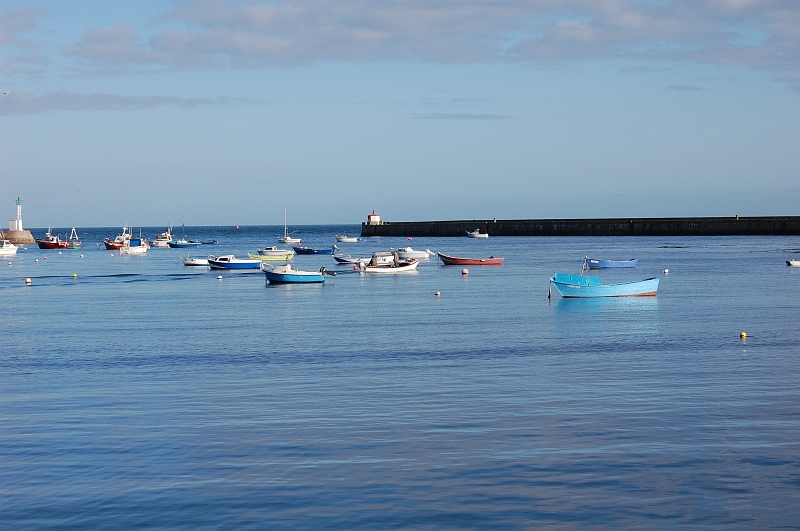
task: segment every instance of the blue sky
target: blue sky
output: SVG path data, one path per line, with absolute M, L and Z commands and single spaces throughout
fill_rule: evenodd
M 446 0 L 374 1 L 352 0 L 26 1 L 5 0 L 0 7 L 0 185 L 0 221 L 13 218 L 15 197 L 23 197 L 26 226 L 89 226 L 199 224 L 281 224 L 286 206 L 291 223 L 358 223 L 374 208 L 387 220 L 716 215 L 797 215 L 800 203 L 800 2 L 789 0 Z

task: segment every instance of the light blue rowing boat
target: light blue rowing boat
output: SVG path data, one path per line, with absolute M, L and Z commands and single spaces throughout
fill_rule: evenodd
M 600 278 L 578 275 L 556 273 L 550 280 L 551 286 L 555 288 L 562 297 L 567 298 L 621 297 L 646 296 L 656 296 L 659 278 L 653 278 L 637 281 L 603 285 Z
M 320 283 L 325 281 L 324 274 L 322 271 L 315 271 L 297 270 L 288 264 L 269 267 L 265 264 L 261 264 L 261 270 L 265 275 L 269 283 L 280 283 L 284 284 L 295 283 Z

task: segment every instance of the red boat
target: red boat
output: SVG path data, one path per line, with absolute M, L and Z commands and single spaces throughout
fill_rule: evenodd
M 466 258 L 449 256 L 441 253 L 437 253 L 439 257 L 445 265 L 502 265 L 504 258 L 502 257 L 497 258 L 492 256 L 488 258 Z
M 40 249 L 65 249 L 69 246 L 68 242 L 61 240 L 58 235 L 53 236 L 50 228 L 46 233 L 44 238 L 36 239 L 36 243 Z

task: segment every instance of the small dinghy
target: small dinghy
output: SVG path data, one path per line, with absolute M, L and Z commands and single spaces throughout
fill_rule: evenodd
M 619 260 L 610 260 L 592 259 L 587 256 L 584 260 L 584 269 L 616 268 L 631 268 L 636 267 L 639 259 Z
M 208 264 L 211 269 L 258 269 L 261 263 L 259 260 L 245 259 L 239 259 L 232 255 L 226 255 L 217 257 L 209 256 L 208 259 Z
M 309 255 L 313 254 L 324 255 L 333 255 L 335 250 L 337 249 L 336 246 L 321 249 L 308 247 L 309 246 L 293 246 L 294 252 L 299 255 Z
M 180 259 L 185 266 L 200 266 L 205 267 L 209 266 L 208 258 L 192 258 L 188 255 L 185 257 L 180 257 Z
M 487 258 L 468 258 L 448 256 L 441 253 L 437 253 L 439 257 L 445 265 L 502 265 L 504 258 L 502 257 L 495 257 L 491 256 Z
M 550 283 L 563 298 L 623 297 L 644 296 L 656 296 L 659 278 L 653 278 L 637 281 L 603 285 L 600 278 L 580 275 L 574 275 L 559 273 L 555 273 L 554 277 L 550 279 Z
M 359 266 L 360 271 L 373 274 L 397 274 L 415 271 L 420 263 L 419 260 L 414 259 L 410 259 L 406 261 L 399 262 L 395 265 L 394 263 L 381 265 L 370 265 L 362 263 Z
M 350 243 L 355 243 L 359 241 L 359 237 L 349 236 L 345 235 L 347 234 L 343 234 L 341 235 L 336 235 L 335 238 L 337 242 Z
M 428 249 L 423 251 L 415 250 L 410 247 L 405 247 L 397 250 L 399 258 L 405 260 L 413 258 L 414 259 L 425 259 L 434 253 Z
M 296 283 L 320 283 L 325 281 L 324 274 L 322 271 L 314 271 L 296 270 L 289 264 L 279 265 L 270 267 L 265 264 L 261 264 L 261 271 L 265 274 L 266 278 L 269 283 L 283 284 Z

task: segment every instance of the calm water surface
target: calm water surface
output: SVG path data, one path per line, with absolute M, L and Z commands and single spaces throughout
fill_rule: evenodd
M 618 529 L 797 529 L 800 511 L 800 268 L 785 267 L 784 260 L 800 254 L 800 238 L 491 238 L 487 240 L 374 238 L 338 247 L 354 256 L 409 245 L 465 256 L 506 256 L 502 267 L 470 267 L 467 276 L 430 258 L 413 274 L 394 277 L 361 276 L 325 257 L 295 257 L 294 267 L 342 271 L 319 286 L 267 286 L 261 273 L 211 271 L 184 267 L 177 258 L 187 250 L 153 249 L 144 257 L 111 256 L 95 244 L 120 232 L 114 228 L 79 230 L 85 246 L 79 251 L 45 251 L 29 247 L 0 265 L 0 298 L 4 324 L 0 359 L 0 527 L 6 529 Z M 637 269 L 595 273 L 607 282 L 662 276 L 657 299 L 547 300 L 548 278 L 555 272 L 577 273 L 586 254 L 602 258 L 640 258 Z M 218 245 L 191 254 L 245 254 L 276 242 L 282 227 L 186 228 L 191 238 L 220 240 Z M 304 243 L 328 247 L 337 232 L 358 233 L 356 226 L 301 226 Z M 142 233 L 151 238 L 163 229 L 149 228 Z

